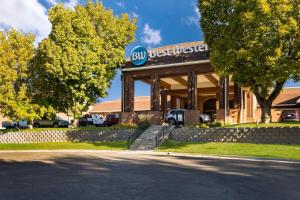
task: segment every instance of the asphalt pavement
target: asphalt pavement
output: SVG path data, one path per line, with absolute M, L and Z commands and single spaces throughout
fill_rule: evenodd
M 95 200 L 128 200 L 132 199 L 141 200 L 198 200 L 202 199 L 209 200 L 221 200 L 225 199 L 232 200 L 300 200 L 300 162 L 288 162 L 245 159 L 233 159 L 214 157 L 201 157 L 185 155 L 172 155 L 150 153 L 95 151 L 74 151 L 28 152 L 0 152 L 0 200 L 78 200 L 82 199 Z

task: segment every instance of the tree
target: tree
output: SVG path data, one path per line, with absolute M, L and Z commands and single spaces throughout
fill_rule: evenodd
M 34 38 L 33 34 L 25 35 L 22 33 L 15 30 L 12 30 L 7 32 L 1 31 L 0 34 L 0 110 L 6 117 L 13 118 L 17 120 L 23 119 L 32 120 L 37 117 L 36 109 L 38 109 L 38 105 L 32 104 L 29 88 L 29 80 L 28 71 L 31 60 L 34 54 Z
M 300 20 L 299 18 L 300 4 L 298 0 L 253 0 L 243 1 L 231 0 L 227 1 L 213 0 L 199 0 L 199 7 L 201 15 L 201 25 L 205 36 L 205 40 L 211 48 L 211 52 L 210 56 L 211 62 L 216 71 L 222 76 L 232 76 L 232 79 L 241 86 L 250 88 L 256 97 L 262 111 L 261 122 L 270 122 L 271 114 L 271 105 L 282 89 L 287 79 L 299 77 L 300 38 L 299 29 Z
M 105 96 L 117 69 L 121 67 L 125 61 L 125 47 L 135 39 L 135 19 L 130 20 L 127 14 L 124 14 L 120 17 L 114 17 L 112 10 L 106 10 L 101 3 L 94 3 L 89 0 L 86 6 L 80 5 L 76 6 L 74 10 L 66 8 L 59 4 L 49 10 L 49 19 L 52 25 L 52 29 L 48 38 L 42 41 L 39 45 L 32 70 L 32 78 L 34 86 L 37 90 L 36 95 L 42 104 L 51 105 L 59 111 L 67 112 L 72 111 L 75 117 L 87 109 L 97 98 Z

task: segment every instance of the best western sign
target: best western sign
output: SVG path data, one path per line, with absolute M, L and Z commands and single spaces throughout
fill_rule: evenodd
M 168 47 L 161 49 L 150 49 L 147 51 L 144 47 L 138 46 L 133 49 L 130 56 L 132 64 L 136 66 L 139 66 L 147 63 L 149 57 L 150 59 L 154 58 L 161 57 L 173 56 L 181 54 L 189 54 L 201 52 L 209 52 L 208 45 L 204 43 L 199 43 L 195 45 L 185 46 L 176 45 L 169 48 Z

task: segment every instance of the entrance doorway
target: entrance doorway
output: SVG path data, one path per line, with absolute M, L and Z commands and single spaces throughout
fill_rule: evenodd
M 214 120 L 215 122 L 216 116 L 216 98 L 212 98 L 207 100 L 203 103 L 203 113 L 206 114 L 210 115 L 210 116 L 213 122 Z

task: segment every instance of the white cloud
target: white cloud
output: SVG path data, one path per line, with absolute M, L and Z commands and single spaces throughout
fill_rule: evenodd
M 160 30 L 156 30 L 151 28 L 149 25 L 150 24 L 145 24 L 142 34 L 141 41 L 142 39 L 142 43 L 148 44 L 149 46 L 153 45 L 157 45 L 161 43 L 162 38 L 161 35 Z
M 124 8 L 125 7 L 125 3 L 122 1 L 120 1 L 116 3 L 119 7 Z
M 194 13 L 195 13 L 199 20 L 201 17 L 199 7 L 195 4 L 193 4 Z
M 0 29 L 6 30 L 10 28 L 15 28 L 26 33 L 33 32 L 36 36 L 36 42 L 40 42 L 43 38 L 47 37 L 51 30 L 51 25 L 48 19 L 47 12 L 46 8 L 41 5 L 37 0 L 0 0 L 1 4 L 0 9 Z
M 47 0 L 48 3 L 52 5 L 54 5 L 58 3 L 58 0 Z
M 199 22 L 201 17 L 199 9 L 197 5 L 195 4 L 193 4 L 193 7 L 194 15 L 189 16 L 185 18 L 183 18 L 180 20 L 186 24 L 186 25 L 191 26 L 189 25 L 194 25 L 199 26 Z
M 56 5 L 58 3 L 62 3 L 65 7 L 69 8 L 74 9 L 75 6 L 78 5 L 80 0 L 68 0 L 64 1 L 58 0 L 47 0 L 48 3 L 52 5 Z
M 70 0 L 63 3 L 63 4 L 65 7 L 73 9 L 75 6 L 79 4 L 79 0 Z
M 131 12 L 130 15 L 131 18 L 138 18 L 140 16 L 135 12 Z

